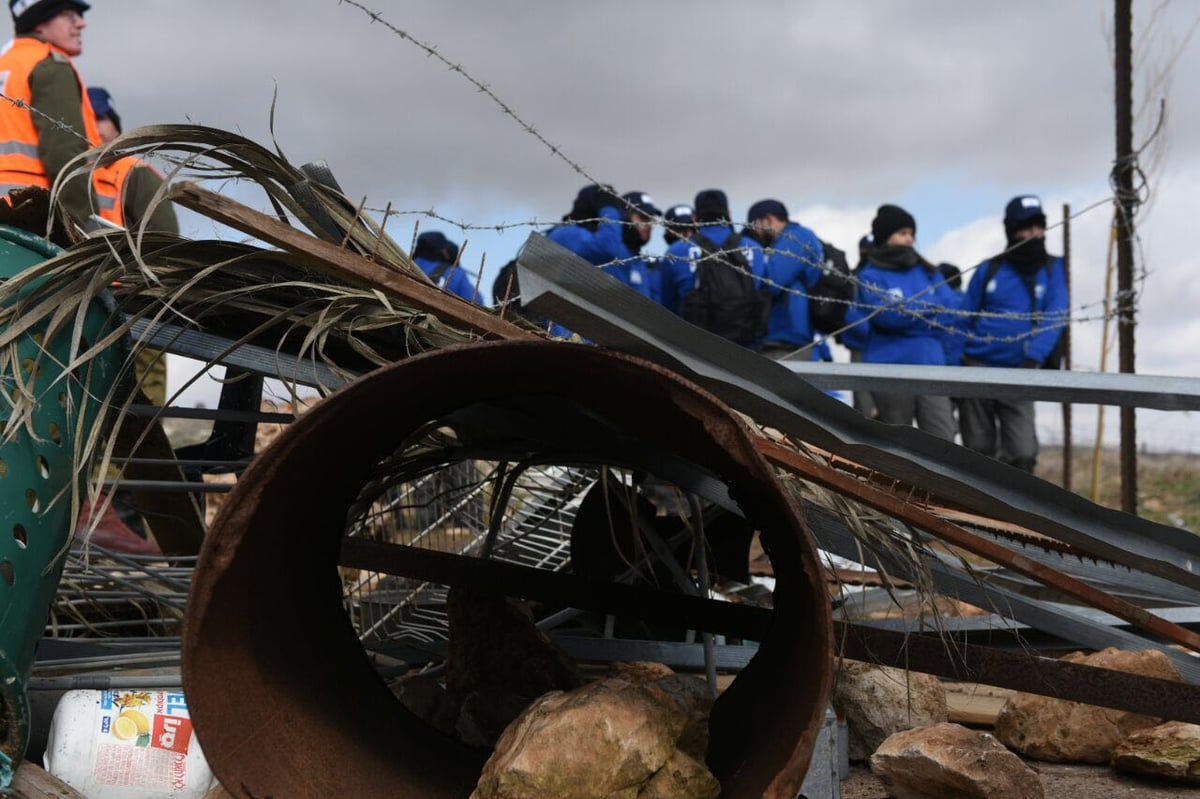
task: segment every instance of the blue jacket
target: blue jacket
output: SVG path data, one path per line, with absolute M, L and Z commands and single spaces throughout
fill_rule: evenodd
M 965 337 L 961 349 L 966 356 L 997 367 L 1017 367 L 1027 359 L 1042 363 L 1054 348 L 1068 320 L 1069 302 L 1063 260 L 1055 256 L 1045 268 L 1038 268 L 1028 280 L 1008 261 L 1001 261 L 992 278 L 988 280 L 989 260 L 975 268 L 963 302 Z
M 761 279 L 766 275 L 766 254 L 761 245 L 753 238 L 743 234 L 738 238 L 741 253 L 749 265 L 752 274 L 756 280 L 756 285 L 761 285 Z M 735 231 L 731 225 L 705 225 L 697 228 L 697 232 L 707 238 L 719 247 L 723 245 Z M 691 261 L 688 273 L 690 279 L 686 290 L 694 288 L 695 263 L 704 253 L 698 242 L 692 241 L 688 250 Z
M 863 352 L 863 362 L 926 365 L 947 365 L 950 340 L 954 336 L 953 325 L 959 303 L 954 291 L 942 283 L 940 274 L 930 272 L 920 261 L 910 267 L 890 267 L 869 261 L 857 274 L 859 284 L 855 303 L 848 309 L 847 325 L 857 323 L 866 328 L 867 334 Z
M 621 214 L 617 208 L 606 206 L 599 211 L 600 220 L 594 232 L 580 225 L 574 224 L 565 224 L 554 227 L 546 234 L 548 238 L 566 248 L 595 265 L 603 265 L 619 259 L 628 252 L 622 241 Z
M 809 344 L 814 337 L 810 319 L 807 294 L 816 284 L 822 273 L 821 266 L 824 256 L 823 248 L 814 231 L 790 221 L 767 252 L 766 275 L 769 280 L 768 291 L 772 298 L 766 341 L 802 346 Z
M 695 261 L 703 254 L 699 246 L 686 239 L 680 238 L 669 246 L 659 266 L 660 303 L 675 313 L 682 316 L 683 312 L 683 298 L 694 286 Z
M 475 288 L 466 271 L 459 266 L 451 266 L 446 268 L 441 276 L 437 281 L 437 285 L 445 290 L 471 301 L 475 301 Z M 435 271 L 441 266 L 441 262 L 430 259 L 417 257 L 412 260 L 428 275 L 432 277 Z
M 647 297 L 653 297 L 650 281 L 650 273 L 645 263 L 639 255 L 634 255 L 622 241 L 620 248 L 620 254 L 618 258 L 602 266 L 603 271 Z

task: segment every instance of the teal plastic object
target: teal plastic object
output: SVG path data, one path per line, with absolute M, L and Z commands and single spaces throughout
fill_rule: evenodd
M 62 379 L 74 332 L 64 329 L 47 342 L 45 326 L 34 327 L 18 342 L 18 356 L 0 369 L 0 501 L 0 792 L 9 786 L 15 766 L 22 761 L 29 736 L 29 710 L 25 687 L 63 567 L 63 553 L 76 525 L 71 513 L 71 484 L 82 485 L 87 470 L 77 468 L 72 437 L 82 418 L 85 430 L 97 422 L 98 400 L 108 396 L 124 359 L 121 351 L 106 352 L 68 379 Z M 0 282 L 61 252 L 55 245 L 23 230 L 0 226 Z M 22 380 L 31 381 L 38 403 L 33 415 L 33 436 L 26 427 L 4 430 L 11 411 L 16 380 L 13 370 L 21 370 Z M 97 299 L 90 304 L 78 334 L 87 341 L 99 341 L 111 328 L 115 316 Z M 38 289 L 33 283 L 21 296 Z

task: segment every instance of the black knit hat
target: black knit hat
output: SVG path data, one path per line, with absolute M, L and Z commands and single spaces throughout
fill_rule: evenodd
M 51 19 L 65 9 L 73 8 L 82 13 L 90 9 L 90 5 L 80 0 L 9 0 L 11 13 L 14 23 L 15 34 L 30 34 L 36 26 Z
M 706 223 L 717 221 L 728 221 L 730 217 L 727 197 L 725 193 L 718 189 L 708 189 L 697 193 L 693 204 L 696 221 Z
M 417 238 L 415 246 L 412 254 L 414 258 L 424 258 L 430 260 L 449 263 L 453 263 L 457 258 L 458 246 L 446 238 L 444 234 L 439 231 L 427 231 L 420 234 Z
M 875 219 L 872 223 L 872 236 L 876 246 L 885 246 L 889 237 L 894 233 L 905 228 L 912 228 L 915 236 L 916 230 L 916 223 L 914 217 L 901 207 L 889 204 L 879 206 Z

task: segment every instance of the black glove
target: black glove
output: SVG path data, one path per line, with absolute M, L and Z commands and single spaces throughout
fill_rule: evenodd
M 1020 368 L 1033 369 L 1040 368 L 1040 363 L 1034 359 L 1026 358 L 1020 363 Z

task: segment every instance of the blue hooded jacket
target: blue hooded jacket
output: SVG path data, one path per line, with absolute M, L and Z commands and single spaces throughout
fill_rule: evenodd
M 823 245 L 813 231 L 795 222 L 788 222 L 767 252 L 766 273 L 772 305 L 768 319 L 767 342 L 778 342 L 800 347 L 809 344 L 814 337 L 810 319 L 807 294 L 816 284 L 822 273 L 821 267 L 824 257 Z
M 961 349 L 966 356 L 996 367 L 1017 367 L 1027 360 L 1042 364 L 1058 342 L 1069 316 L 1069 302 L 1063 259 L 1055 256 L 1045 265 L 1026 277 L 1008 261 L 1000 261 L 992 278 L 988 277 L 990 259 L 975 268 L 963 302 L 963 326 L 966 334 Z
M 889 266 L 870 260 L 858 273 L 859 285 L 855 303 L 848 310 L 846 324 L 858 324 L 868 330 L 863 353 L 863 362 L 926 365 L 948 365 L 949 339 L 954 335 L 953 325 L 959 302 L 955 292 L 943 283 L 940 274 L 931 271 L 920 261 L 908 267 Z
M 468 276 L 467 272 L 458 265 L 452 265 L 445 269 L 441 276 L 437 281 L 438 286 L 469 301 L 475 301 L 475 287 Z M 412 260 L 428 275 L 432 277 L 435 271 L 443 264 L 439 261 L 421 257 L 416 257 Z
M 594 232 L 581 225 L 575 224 L 565 224 L 554 227 L 546 234 L 548 238 L 566 248 L 595 265 L 603 265 L 619 259 L 628 252 L 621 239 L 622 228 L 620 211 L 612 206 L 606 206 L 599 211 L 600 220 Z

